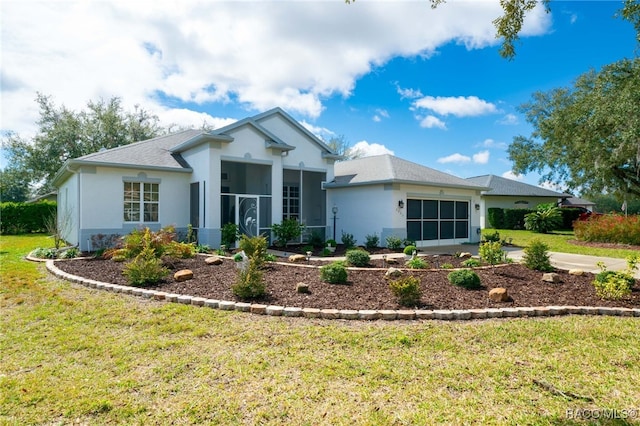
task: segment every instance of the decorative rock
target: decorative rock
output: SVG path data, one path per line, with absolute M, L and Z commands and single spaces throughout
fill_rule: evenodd
M 189 280 L 193 278 L 193 271 L 186 269 L 178 271 L 174 274 L 174 278 L 176 282 L 181 282 Z
M 375 310 L 359 310 L 359 319 L 366 320 L 376 320 L 380 318 L 381 316 L 379 312 Z
M 213 299 L 206 299 L 204 303 L 204 306 L 211 308 L 217 309 L 219 305 L 219 300 Z
M 544 273 L 542 277 L 542 281 L 553 283 L 560 283 L 560 276 L 556 273 Z
M 487 311 L 483 309 L 470 309 L 471 319 L 483 319 L 487 318 Z
M 320 309 L 316 308 L 303 308 L 302 311 L 304 317 L 309 318 L 318 318 L 322 315 Z
M 289 262 L 297 263 L 306 261 L 306 256 L 301 254 L 293 254 L 288 257 Z
M 177 301 L 178 303 L 187 304 L 191 304 L 192 298 L 191 296 L 185 295 L 180 295 L 179 297 L 178 295 Z
M 391 264 L 395 265 L 399 264 L 399 261 L 395 258 L 387 258 L 386 261 L 386 263 L 391 265 Z
M 567 272 L 571 275 L 580 276 L 584 275 L 585 272 L 581 269 L 571 269 Z
M 223 259 L 218 256 L 210 256 L 205 259 L 205 263 L 209 265 L 220 265 L 223 263 Z
M 403 273 L 401 270 L 393 267 L 389 267 L 385 274 L 385 279 L 393 278 L 397 278 L 401 276 Z
M 191 301 L 191 304 L 197 306 L 204 306 L 204 303 L 206 299 L 201 297 L 193 297 Z
M 414 310 L 398 310 L 397 313 L 397 319 L 402 320 L 412 320 L 416 318 L 416 314 Z
M 246 302 L 236 302 L 235 305 L 235 309 L 236 311 L 245 312 L 250 312 L 251 306 L 251 304 Z
M 382 319 L 385 320 L 395 320 L 397 317 L 397 311 L 393 310 L 381 310 L 379 311 Z
M 321 318 L 326 319 L 339 319 L 340 317 L 340 311 L 335 309 L 321 309 L 320 314 Z
M 506 302 L 510 300 L 510 298 L 506 289 L 498 287 L 499 288 L 494 288 L 489 291 L 489 297 L 492 301 L 499 302 Z
M 269 305 L 266 309 L 266 314 L 272 316 L 282 316 L 284 310 L 284 306 Z
M 267 305 L 261 304 L 252 304 L 250 308 L 250 312 L 254 314 L 258 314 L 262 315 L 266 314 L 266 311 Z
M 340 310 L 339 312 L 339 316 L 341 319 L 350 320 L 358 319 L 359 312 L 356 310 Z
M 234 310 L 235 308 L 235 302 L 231 301 L 219 301 L 218 306 L 219 309 L 224 310 Z
M 471 319 L 471 311 L 469 310 L 453 310 L 453 319 L 458 320 L 466 320 Z
M 309 287 L 308 284 L 307 284 L 303 282 L 300 282 L 296 284 L 296 289 L 297 293 L 301 293 L 306 294 L 310 293 Z
M 435 319 L 445 320 L 449 320 L 454 319 L 454 316 L 453 311 L 449 310 L 434 310 L 434 315 Z
M 416 315 L 416 318 L 421 320 L 432 319 L 434 318 L 434 314 L 433 310 L 417 310 L 415 311 Z
M 458 257 L 462 259 L 471 258 L 472 256 L 472 254 L 468 252 L 461 252 L 463 253 L 459 253 Z
M 302 308 L 296 307 L 285 307 L 283 310 L 283 316 L 288 317 L 298 317 L 302 316 Z

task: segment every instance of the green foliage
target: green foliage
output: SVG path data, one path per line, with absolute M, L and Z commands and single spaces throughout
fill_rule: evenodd
M 164 255 L 169 257 L 185 259 L 186 258 L 193 258 L 196 253 L 196 248 L 193 244 L 174 241 L 171 241 L 164 249 Z
M 322 281 L 333 284 L 343 284 L 347 282 L 347 270 L 342 262 L 332 262 L 331 264 L 325 265 L 320 268 L 320 276 Z
M 29 189 L 31 180 L 28 172 L 24 170 L 21 170 L 12 165 L 7 165 L 4 169 L 0 169 L 0 200 L 7 202 L 26 202 L 30 197 L 30 193 Z
M 562 216 L 562 222 L 561 229 L 573 229 L 573 223 L 580 218 L 583 213 L 581 209 L 575 208 L 559 208 Z
M 386 242 L 387 248 L 391 249 L 389 250 L 397 251 L 401 249 L 403 242 L 404 241 L 400 238 L 394 235 L 386 237 Z
M 487 214 L 488 219 L 489 223 L 492 228 L 501 229 L 505 228 L 504 221 L 505 223 L 504 214 L 504 210 L 501 208 L 497 208 L 493 207 L 488 209 Z
M 508 149 L 510 159 L 514 164 L 514 173 L 525 174 L 536 171 L 541 173 L 541 180 L 565 184 L 570 191 L 588 187 L 592 193 L 604 193 L 610 191 L 640 195 L 640 164 L 637 160 L 638 135 L 640 131 L 640 121 L 629 117 L 640 117 L 640 58 L 633 57 L 604 66 L 599 71 L 591 70 L 578 77 L 571 87 L 556 88 L 548 92 L 535 92 L 530 102 L 519 107 L 534 130 L 530 136 L 516 136 Z
M 637 264 L 640 259 L 640 255 L 635 255 L 627 256 L 627 269 L 624 271 L 608 271 L 604 263 L 600 261 L 597 265 L 602 271 L 597 274 L 593 283 L 597 294 L 600 298 L 610 300 L 620 300 L 630 295 L 635 284 L 634 272 L 638 269 Z
M 133 260 L 126 264 L 123 273 L 127 278 L 130 285 L 138 287 L 142 287 L 157 283 L 169 274 L 169 270 L 164 266 L 152 247 L 148 246 L 143 249 Z
M 195 256 L 195 249 L 192 244 L 182 243 L 175 241 L 175 228 L 168 226 L 157 231 L 153 231 L 147 227 L 140 229 L 135 229 L 124 237 L 120 247 L 106 251 L 104 255 L 117 261 L 135 258 L 145 249 L 153 249 L 153 253 L 159 258 L 165 256 L 175 258 L 190 258 Z
M 354 234 L 346 233 L 342 230 L 341 240 L 346 249 L 348 249 L 356 246 L 356 242 L 357 242 L 353 235 Z
M 483 233 L 482 240 L 485 242 L 497 242 L 501 241 L 500 237 L 500 233 L 496 230 L 495 231 L 487 232 Z
M 158 126 L 159 118 L 137 107 L 131 112 L 123 111 L 120 98 L 114 97 L 108 100 L 89 101 L 85 109 L 79 112 L 56 106 L 51 97 L 38 93 L 36 98 L 40 111 L 37 131 L 32 140 L 23 139 L 18 134 L 9 134 L 2 138 L 2 144 L 8 157 L 8 161 L 17 171 L 28 174 L 31 185 L 40 185 L 39 194 L 49 192 L 52 188 L 52 179 L 66 160 L 80 157 L 84 155 L 96 152 L 103 148 L 109 149 L 158 136 L 164 131 Z
M 562 216 L 559 208 L 546 206 L 538 209 L 534 212 L 530 213 L 525 216 L 525 228 L 534 232 L 541 233 L 548 233 L 556 229 L 559 229 L 562 224 Z
M 242 262 L 244 258 L 243 257 L 241 253 L 236 253 L 233 257 L 234 262 Z
M 315 231 L 314 231 L 310 234 L 308 243 L 315 248 L 319 248 L 323 247 L 324 242 L 324 238 L 323 237 L 319 232 Z
M 205 254 L 213 252 L 212 251 L 211 247 L 205 244 L 198 244 L 194 246 L 196 254 L 197 253 L 201 253 Z
M 574 224 L 574 231 L 576 239 L 581 241 L 611 243 L 636 245 L 640 245 L 640 216 L 606 215 L 600 216 L 593 216 L 584 221 L 579 221 Z
M 468 289 L 476 289 L 481 287 L 481 283 L 480 278 L 477 273 L 469 269 L 461 269 L 450 272 L 447 277 L 448 280 L 451 284 Z
M 234 246 L 239 237 L 239 233 L 237 224 L 229 222 L 223 225 L 221 231 L 221 244 L 225 246 L 228 249 Z
M 525 216 L 530 213 L 535 212 L 536 211 L 532 209 L 504 209 L 504 225 L 505 229 L 516 230 L 525 229 Z
M 57 257 L 57 252 L 55 249 L 51 248 L 45 248 L 39 247 L 35 249 L 29 254 L 33 257 L 40 259 L 56 259 Z
M 326 242 L 325 246 L 328 247 L 337 247 L 337 243 L 336 241 L 332 239 L 328 239 Z
M 267 250 L 267 242 L 265 236 L 260 236 L 250 237 L 243 235 L 240 239 L 239 247 L 245 254 L 250 260 L 255 260 L 260 268 L 266 260 Z
M 13 235 L 25 233 L 43 232 L 47 231 L 46 220 L 56 213 L 57 205 L 55 202 L 43 201 L 36 203 L 24 203 L 6 202 L 0 203 L 0 216 L 2 219 L 0 222 L 0 232 L 3 234 L 9 234 Z
M 64 259 L 72 259 L 78 257 L 80 254 L 79 248 L 73 247 L 62 252 L 60 257 Z
M 441 270 L 442 269 L 453 269 L 454 267 L 454 265 L 450 263 L 444 263 L 440 265 Z
M 526 267 L 533 270 L 548 272 L 554 269 L 550 262 L 550 257 L 548 253 L 548 246 L 539 239 L 535 238 L 524 250 L 523 262 Z
M 489 242 L 481 243 L 479 247 L 479 254 L 482 260 L 489 264 L 493 266 L 499 263 L 506 261 L 506 253 L 501 248 L 502 246 L 500 241 L 493 242 Z
M 462 266 L 469 268 L 477 267 L 481 266 L 482 263 L 477 259 L 473 258 L 469 258 L 462 262 Z
M 365 251 L 360 249 L 350 250 L 346 252 L 346 259 L 349 264 L 353 266 L 359 267 L 363 267 L 368 265 L 370 261 L 370 257 L 369 253 Z
M 403 306 L 410 307 L 419 305 L 421 296 L 420 281 L 418 278 L 411 276 L 406 276 L 390 282 L 389 286 L 392 292 L 398 299 L 398 303 Z
M 413 269 L 426 269 L 430 266 L 429 263 L 422 258 L 418 257 L 416 257 L 408 260 L 405 264 L 408 268 Z
M 365 236 L 365 247 L 368 249 L 373 249 L 379 246 L 379 240 L 380 242 L 378 235 L 374 233 L 375 234 L 369 234 Z
M 263 280 L 263 274 L 261 268 L 263 259 L 259 256 L 249 257 L 248 266 L 240 269 L 236 283 L 232 287 L 232 292 L 238 297 L 243 300 L 254 299 L 262 297 L 266 294 L 266 286 Z
M 296 219 L 285 219 L 279 224 L 272 224 L 272 231 L 276 239 L 275 245 L 279 247 L 284 247 L 286 243 L 292 240 L 299 238 L 303 231 L 305 227 L 304 225 L 299 223 Z
M 406 255 L 412 255 L 414 251 L 418 250 L 417 249 L 415 245 L 408 245 L 404 247 L 403 252 Z

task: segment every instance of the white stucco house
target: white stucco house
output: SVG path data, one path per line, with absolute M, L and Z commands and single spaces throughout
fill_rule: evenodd
M 67 161 L 55 177 L 54 184 L 58 189 L 58 217 L 65 219 L 66 241 L 90 251 L 97 235 L 124 235 L 139 227 L 159 228 L 171 225 L 184 233 L 189 223 L 197 230 L 199 242 L 215 247 L 220 246 L 221 226 L 231 221 L 239 225 L 240 232 L 249 235 L 269 234 L 270 226 L 287 218 L 295 218 L 305 224 L 310 231 L 326 232 L 327 220 L 331 210 L 323 183 L 334 179 L 334 162 L 341 157 L 282 110 L 276 108 L 213 131 L 189 130 L 91 154 Z
M 353 234 L 359 244 L 364 244 L 366 235 L 379 235 L 381 245 L 386 245 L 386 237 L 394 236 L 415 241 L 418 247 L 459 244 L 480 241 L 480 216 L 481 192 L 491 188 L 390 155 L 379 155 L 336 163 L 334 167 L 335 179 L 325 184 L 329 195 L 329 204 L 337 209 L 336 220 L 336 239 L 339 243 L 342 232 Z
M 482 192 L 482 199 L 480 207 L 480 226 L 483 228 L 490 227 L 487 216 L 489 208 L 518 209 L 534 209 L 540 204 L 546 204 L 550 203 L 559 204 L 565 199 L 571 197 L 571 195 L 558 192 L 506 178 L 494 175 L 484 175 L 465 179 L 469 182 L 490 188 Z

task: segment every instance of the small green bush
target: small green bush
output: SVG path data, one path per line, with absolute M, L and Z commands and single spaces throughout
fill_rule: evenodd
M 387 236 L 386 239 L 387 248 L 391 249 L 389 250 L 397 251 L 401 249 L 403 243 L 402 239 L 396 236 Z
M 439 267 L 442 269 L 453 269 L 454 267 L 454 265 L 450 263 L 444 263 Z
M 42 259 L 55 259 L 57 256 L 57 252 L 55 249 L 51 248 L 40 248 L 40 247 L 35 249 L 31 252 L 31 256 L 35 258 Z
M 353 235 L 354 234 L 346 233 L 343 230 L 341 237 L 342 244 L 344 245 L 346 249 L 348 249 L 356 246 L 356 242 L 357 242 Z
M 347 270 L 342 262 L 333 262 L 329 264 L 321 267 L 320 270 L 321 280 L 328 283 L 335 284 L 343 284 L 347 282 Z
M 601 272 L 597 274 L 593 283 L 597 294 L 601 299 L 618 300 L 627 297 L 631 292 L 636 282 L 633 271 L 637 270 L 637 264 L 640 259 L 640 256 L 629 256 L 627 259 L 627 269 L 624 271 L 608 271 L 603 262 L 598 262 Z
M 538 238 L 534 238 L 524 250 L 523 262 L 526 267 L 533 270 L 548 272 L 554 270 L 554 269 L 550 262 L 550 257 L 548 253 L 548 246 Z
M 411 276 L 406 276 L 390 282 L 389 286 L 393 294 L 398 298 L 398 302 L 400 305 L 410 307 L 419 305 L 421 296 L 420 282 L 418 278 Z
M 157 283 L 169 274 L 169 270 L 163 265 L 162 260 L 157 257 L 154 248 L 147 247 L 140 252 L 133 260 L 126 264 L 123 273 L 127 278 L 130 285 L 138 287 L 142 287 Z
M 525 229 L 538 233 L 548 233 L 556 229 L 559 229 L 562 224 L 562 216 L 559 208 L 544 206 L 537 210 L 526 215 L 524 221 Z
M 324 239 L 322 235 L 318 232 L 314 231 L 310 234 L 309 238 L 308 243 L 315 248 L 319 248 L 323 247 Z
M 365 247 L 368 249 L 372 249 L 378 247 L 379 243 L 379 239 L 378 235 L 374 233 L 375 234 L 369 234 L 365 236 Z
M 239 271 L 237 282 L 232 287 L 232 292 L 238 297 L 243 300 L 260 298 L 264 296 L 266 292 L 266 286 L 263 280 L 263 276 L 261 268 L 261 262 L 258 257 L 251 257 L 247 268 Z
M 469 268 L 477 267 L 481 266 L 481 262 L 477 259 L 473 258 L 469 258 L 462 262 L 462 266 Z
M 497 242 L 501 241 L 499 232 L 497 230 L 495 231 L 487 232 L 483 234 L 483 239 L 482 237 L 483 242 Z
M 221 231 L 221 245 L 223 245 L 228 249 L 234 247 L 235 244 L 239 237 L 239 233 L 237 224 L 229 222 L 223 225 Z
M 212 251 L 211 247 L 205 244 L 198 244 L 194 246 L 194 248 L 196 253 L 201 253 L 205 254 L 213 252 Z
M 325 247 L 322 251 L 321 254 L 321 256 L 326 257 L 331 255 L 332 253 L 329 249 Z
M 492 228 L 505 229 L 505 223 L 504 210 L 501 208 L 488 208 L 488 221 Z
M 236 253 L 233 257 L 234 262 L 241 262 L 243 261 L 243 257 L 241 253 Z
M 448 280 L 451 284 L 468 289 L 476 289 L 481 287 L 480 278 L 477 273 L 471 270 L 467 269 L 461 269 L 450 272 L 447 277 Z
M 404 247 L 403 252 L 406 255 L 412 255 L 414 251 L 416 251 L 417 250 L 415 245 L 408 245 Z
M 426 269 L 430 266 L 428 262 L 426 262 L 423 258 L 417 257 L 410 259 L 405 263 L 408 268 L 413 269 Z
M 246 235 L 241 235 L 239 243 L 239 247 L 251 261 L 255 261 L 257 267 L 261 268 L 266 260 L 267 250 L 267 239 L 263 236 L 258 236 L 250 237 Z
M 296 219 L 285 219 L 279 224 L 272 224 L 272 231 L 276 239 L 275 244 L 279 247 L 284 247 L 286 243 L 292 240 L 299 238 L 303 231 L 305 227 L 304 225 L 299 223 Z
M 328 239 L 325 244 L 326 247 L 337 247 L 337 243 L 336 241 L 332 239 Z
M 347 251 L 346 255 L 346 259 L 349 264 L 353 266 L 359 267 L 363 267 L 368 265 L 370 261 L 370 257 L 369 253 L 363 250 L 358 249 L 352 250 Z
M 500 241 L 493 242 L 489 242 L 481 243 L 479 247 L 479 254 L 482 260 L 489 264 L 493 266 L 497 264 L 502 262 L 506 262 L 506 258 L 507 254 L 501 248 L 502 246 Z
M 80 254 L 79 248 L 73 247 L 71 248 L 66 250 L 62 252 L 61 257 L 61 258 L 66 259 L 72 259 L 78 257 Z
M 181 258 L 179 259 L 193 258 L 196 253 L 196 249 L 193 244 L 177 242 L 177 241 L 170 242 L 165 250 L 165 255 L 174 258 Z

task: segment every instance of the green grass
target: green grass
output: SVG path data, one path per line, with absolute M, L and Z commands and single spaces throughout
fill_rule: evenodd
M 640 338 L 638 318 L 576 316 L 572 317 L 454 322 L 349 322 L 270 317 L 158 302 L 84 288 L 49 277 L 42 265 L 20 260 L 24 253 L 48 241 L 41 237 L 0 237 L 2 291 L 0 305 L 0 424 L 254 424 L 277 425 L 528 424 L 544 425 L 575 424 L 566 419 L 566 410 L 583 408 L 640 409 Z
M 527 247 L 532 239 L 537 238 L 543 241 L 549 247 L 548 251 L 609 257 L 618 258 L 625 258 L 630 255 L 637 254 L 638 250 L 631 250 L 620 248 L 603 248 L 582 246 L 570 243 L 575 237 L 573 231 L 557 231 L 547 234 L 542 234 L 524 230 L 489 229 L 485 229 L 482 234 L 498 231 L 500 235 L 501 240 L 506 240 L 511 239 L 512 244 L 518 247 Z

